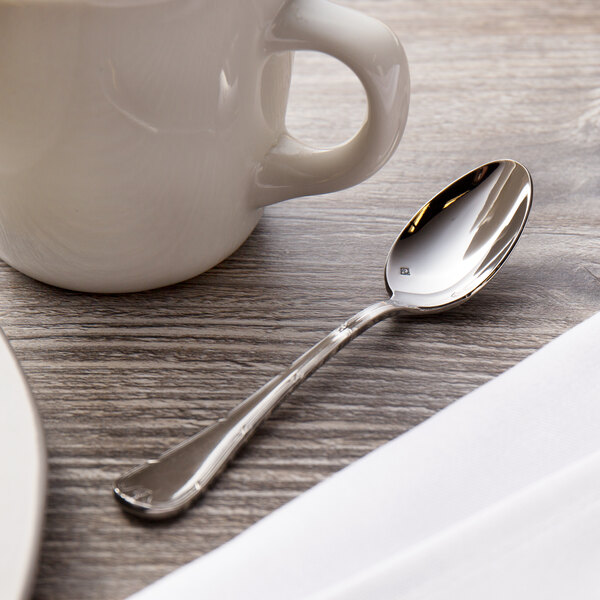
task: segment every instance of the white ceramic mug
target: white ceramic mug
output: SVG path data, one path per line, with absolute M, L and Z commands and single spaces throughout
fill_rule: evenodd
M 127 292 L 162 286 L 195 276 L 229 256 L 252 233 L 265 205 L 293 197 L 329 192 L 359 183 L 383 165 L 397 146 L 408 116 L 409 78 L 405 55 L 395 35 L 376 19 L 323 0 L 0 0 L 0 258 L 26 274 L 53 285 L 91 292 Z M 285 129 L 285 112 L 290 80 L 292 52 L 298 50 L 319 50 L 338 58 L 354 71 L 365 87 L 369 114 L 358 134 L 340 146 L 319 151 L 290 136 Z

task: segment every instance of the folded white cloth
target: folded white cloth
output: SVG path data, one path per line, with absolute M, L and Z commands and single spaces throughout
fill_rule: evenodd
M 358 461 L 276 511 L 222 547 L 180 569 L 133 596 L 131 600 L 186 599 L 221 600 L 384 600 L 414 598 L 467 600 L 471 598 L 552 599 L 600 598 L 600 313 L 572 329 L 502 375 L 458 401 L 419 426 Z
M 450 600 L 504 600 L 508 599 L 589 600 L 600 597 L 600 451 L 585 458 L 483 510 L 417 545 L 310 597 L 310 600 Z

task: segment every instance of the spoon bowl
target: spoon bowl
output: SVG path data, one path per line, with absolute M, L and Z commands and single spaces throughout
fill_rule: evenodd
M 463 302 L 483 287 L 495 274 L 509 255 L 524 227 L 531 207 L 532 195 L 531 178 L 526 168 L 513 160 L 500 160 L 479 167 L 452 183 L 421 208 L 399 235 L 388 254 L 385 270 L 386 285 L 393 303 L 406 310 L 427 311 L 442 311 Z
M 259 426 L 292 391 L 355 337 L 386 317 L 402 312 L 406 313 L 441 312 L 465 301 L 484 286 L 498 270 L 513 248 L 523 229 L 531 207 L 532 187 L 530 175 L 523 166 L 509 159 L 484 165 L 468 173 L 443 190 L 419 210 L 396 240 L 387 258 L 385 273 L 390 298 L 372 305 L 353 316 L 297 359 L 294 363 L 249 397 L 223 419 L 192 436 L 154 460 L 145 462 L 126 473 L 115 482 L 113 489 L 115 496 L 125 510 L 147 519 L 160 519 L 175 516 L 183 511 L 202 494 Z

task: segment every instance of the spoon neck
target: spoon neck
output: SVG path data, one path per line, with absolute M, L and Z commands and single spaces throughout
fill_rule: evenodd
M 382 301 L 372 304 L 354 315 L 339 327 L 337 331 L 348 331 L 351 335 L 351 339 L 363 332 L 367 329 L 395 313 L 399 312 L 403 309 L 391 299 Z

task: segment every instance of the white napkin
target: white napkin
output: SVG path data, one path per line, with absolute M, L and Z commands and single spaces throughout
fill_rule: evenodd
M 310 600 L 414 600 L 418 599 L 437 600 L 503 600 L 515 598 L 553 600 L 594 599 L 600 597 L 600 451 L 535 483 L 431 538 L 319 593 L 310 596 Z
M 535 599 L 600 597 L 600 345 L 600 313 L 540 349 L 529 358 L 400 437 L 363 458 L 276 511 L 228 543 L 132 596 L 131 600 L 186 599 L 221 600 L 383 600 L 401 598 L 453 599 L 488 598 Z

